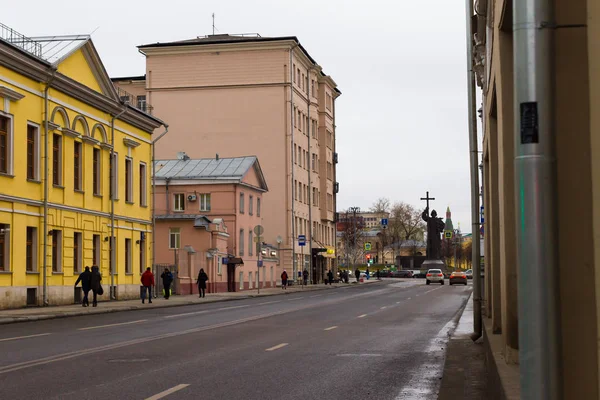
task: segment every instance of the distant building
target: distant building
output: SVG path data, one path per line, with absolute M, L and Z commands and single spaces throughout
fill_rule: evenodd
M 181 41 L 143 45 L 138 48 L 146 57 L 146 76 L 113 79 L 116 86 L 135 94 L 135 102 L 143 101 L 154 113 L 170 120 L 169 139 L 157 142 L 156 153 L 158 158 L 174 158 L 184 143 L 186 152 L 193 158 L 213 157 L 216 153 L 226 158 L 250 154 L 258 155 L 270 189 L 264 197 L 264 208 L 269 211 L 263 217 L 266 241 L 275 244 L 277 236 L 282 238 L 282 264 L 291 275 L 311 264 L 310 248 L 326 250 L 313 257 L 313 276 L 322 276 L 323 272 L 334 267 L 336 195 L 340 189 L 335 177 L 337 162 L 335 120 L 335 102 L 340 93 L 335 82 L 310 55 L 296 37 L 262 37 L 258 35 L 236 35 L 218 34 Z M 302 260 L 298 239 L 299 234 L 306 235 L 307 242 Z
M 280 274 L 277 265 L 277 253 L 269 246 L 260 257 L 263 261 L 259 277 L 257 273 L 259 255 L 254 228 L 262 224 L 263 217 L 268 214 L 263 205 L 263 194 L 269 191 L 257 157 L 190 159 L 183 151 L 178 159 L 155 161 L 156 171 L 156 263 L 178 266 L 179 287 L 182 293 L 196 293 L 197 289 L 193 284 L 201 267 L 209 276 L 208 292 L 221 292 L 254 289 L 258 287 L 274 287 Z

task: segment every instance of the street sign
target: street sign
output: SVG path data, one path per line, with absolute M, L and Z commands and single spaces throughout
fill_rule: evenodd
M 258 225 L 254 227 L 254 232 L 257 236 L 261 236 L 264 232 L 264 228 L 260 225 Z
M 259 267 L 263 267 L 263 260 L 257 260 L 257 266 Z
M 387 218 L 383 218 L 382 220 L 381 218 L 381 225 L 383 226 L 387 226 L 388 224 L 388 220 Z
M 481 224 L 485 223 L 484 222 L 484 207 L 483 204 L 480 208 L 480 216 Z
M 372 245 L 371 242 L 365 242 L 364 247 L 365 251 L 370 251 L 372 249 Z
M 298 238 L 298 245 L 301 246 L 305 246 L 306 244 L 306 236 L 304 235 L 299 235 Z

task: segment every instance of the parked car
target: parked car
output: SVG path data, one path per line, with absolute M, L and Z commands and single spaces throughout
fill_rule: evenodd
M 473 270 L 471 269 L 469 269 L 465 271 L 465 276 L 466 274 L 467 279 L 473 279 Z
M 408 270 L 399 270 L 391 273 L 391 277 L 396 278 L 412 278 L 413 276 L 412 271 Z
M 457 283 L 467 285 L 467 277 L 465 272 L 459 271 L 455 271 L 450 275 L 449 282 L 450 285 L 457 284 Z
M 413 277 L 416 278 L 422 278 L 422 279 L 426 278 L 426 272 L 421 272 L 423 271 L 415 270 L 417 271 L 413 271 Z
M 444 275 L 441 270 L 442 269 L 430 269 L 427 271 L 426 278 L 426 284 L 428 285 L 433 282 L 439 283 L 444 286 Z

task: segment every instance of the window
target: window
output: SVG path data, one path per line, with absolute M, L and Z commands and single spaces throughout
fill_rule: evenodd
M 57 134 L 53 134 L 53 151 L 52 155 L 53 159 L 53 184 L 57 186 L 62 186 L 62 136 Z
M 211 211 L 211 195 L 209 194 L 200 194 L 199 197 L 200 207 L 200 211 Z
M 333 195 L 331 194 L 327 194 L 327 210 L 329 211 L 333 211 Z
M 241 229 L 239 235 L 239 255 L 242 256 L 244 255 L 244 231 L 245 230 Z
M 126 238 L 125 241 L 125 273 L 127 274 L 131 274 L 132 272 L 132 241 L 130 238 Z
M 178 193 L 174 194 L 174 211 L 179 212 L 183 212 L 185 209 L 185 195 L 182 193 Z
M 294 127 L 297 127 L 297 120 L 296 115 L 297 111 L 296 107 L 294 107 L 294 111 L 292 116 Z
M 298 153 L 297 155 L 298 165 L 300 165 L 301 167 L 302 163 L 302 150 L 299 146 L 298 149 Z
M 312 195 L 313 199 L 312 204 L 314 206 L 318 206 L 318 200 L 317 189 L 313 187 L 312 190 Z
M 145 242 L 144 240 L 140 240 L 139 251 L 139 272 L 141 275 L 144 271 L 146 262 L 146 247 Z
M 294 144 L 294 149 L 293 154 L 292 156 L 294 160 L 294 164 L 297 164 L 297 156 L 296 158 L 297 150 L 297 146 L 298 145 Z
M 222 268 L 223 260 L 221 256 L 218 256 L 217 259 L 217 274 L 220 275 L 222 274 Z
M 9 265 L 10 243 L 10 225 L 6 224 L 0 224 L 0 271 L 9 271 Z
M 26 232 L 26 272 L 33 272 L 37 271 L 37 227 L 27 227 Z
M 82 143 L 75 140 L 74 145 L 74 171 L 73 169 L 74 177 L 74 190 L 82 190 Z
M 74 232 L 73 243 L 73 274 L 82 272 L 82 232 Z
M 52 232 L 52 259 L 51 257 L 52 265 L 52 272 L 57 273 L 62 272 L 62 231 L 54 229 Z
M 249 197 L 249 215 L 253 215 L 253 197 L 251 194 Z
M 93 172 L 92 170 L 93 177 L 93 191 L 94 195 L 101 195 L 101 150 L 97 148 L 93 148 Z
M 248 236 L 248 255 L 251 256 L 253 255 L 253 232 L 250 230 L 249 229 Z
M 327 162 L 327 179 L 332 180 L 333 180 L 333 166 L 331 162 Z
M 133 164 L 132 159 L 126 157 L 125 164 L 125 194 L 126 194 L 125 198 L 126 202 L 133 203 Z
M 257 216 L 260 217 L 261 209 L 261 199 L 259 198 L 257 198 Z
M 297 72 L 296 76 L 298 80 L 297 83 L 299 85 L 300 85 L 300 81 L 299 83 L 300 77 L 300 70 L 301 69 L 297 68 Z
M 310 166 L 309 153 L 307 150 L 305 153 L 305 169 L 309 170 L 307 169 L 311 168 L 308 166 Z
M 312 155 L 312 171 L 315 172 L 317 171 L 317 156 L 314 152 Z
M 331 132 L 329 131 L 327 131 L 327 144 L 326 142 L 327 147 L 332 148 L 333 148 L 333 136 Z
M 11 150 L 12 142 L 11 120 L 7 117 L 0 115 L 0 173 L 9 174 L 11 171 Z
M 39 127 L 29 124 L 27 126 L 27 180 L 39 180 Z
M 244 193 L 240 193 L 240 200 L 239 209 L 240 213 L 244 213 L 245 212 L 244 199 Z
M 111 166 L 111 173 L 112 177 L 111 188 L 111 198 L 115 200 L 119 200 L 118 181 L 118 153 L 114 152 L 113 155 Z
M 139 199 L 141 205 L 143 206 L 147 206 L 147 168 L 145 163 L 140 163 L 139 168 Z
M 143 111 L 146 111 L 146 96 L 144 95 L 140 95 L 138 96 L 137 97 L 137 108 Z
M 311 91 L 314 97 L 315 91 L 315 81 L 313 80 L 311 80 Z
M 298 183 L 297 180 L 294 180 L 294 188 L 293 186 L 294 194 L 294 199 L 297 200 L 298 200 L 298 192 L 297 187 Z
M 172 249 L 179 249 L 180 247 L 180 228 L 170 228 L 169 231 L 169 248 Z
M 304 187 L 305 191 L 304 196 L 304 200 L 305 204 L 309 204 L 309 188 L 306 184 Z
M 293 81 L 296 82 L 297 82 L 296 67 L 295 63 L 294 65 L 293 63 Z
M 92 265 L 95 266 L 99 266 L 100 264 L 100 256 L 101 242 L 100 235 L 95 234 L 94 236 L 93 234 L 93 241 L 92 246 L 93 244 L 92 253 Z

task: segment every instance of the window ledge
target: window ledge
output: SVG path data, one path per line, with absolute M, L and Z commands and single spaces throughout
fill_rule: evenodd
M 96 193 L 94 193 L 93 196 L 99 198 L 103 198 L 103 195 Z
M 125 275 L 128 276 L 132 276 L 135 274 L 131 272 L 129 273 L 126 272 Z
M 0 173 L 0 176 L 11 178 L 15 178 L 15 175 L 7 173 Z
M 183 213 L 186 211 L 184 210 L 175 210 L 172 212 L 177 213 Z
M 26 271 L 26 274 L 29 275 L 38 275 L 41 273 L 38 271 Z
M 53 184 L 53 187 L 59 189 L 65 189 L 65 187 L 61 185 Z
M 85 191 L 83 190 L 78 189 L 74 189 L 74 192 L 81 194 L 85 194 Z
M 0 275 L 3 274 L 11 274 L 14 272 L 10 271 L 0 271 Z
M 64 272 L 60 271 L 62 272 L 53 272 L 50 274 L 55 275 L 64 275 Z
M 126 204 L 132 205 L 136 204 L 134 202 L 130 201 L 126 201 Z
M 148 208 L 148 205 L 146 204 L 141 204 L 140 207 L 147 208 Z
M 42 183 L 41 180 L 35 179 L 29 179 L 28 177 L 27 181 L 33 183 L 40 184 Z

